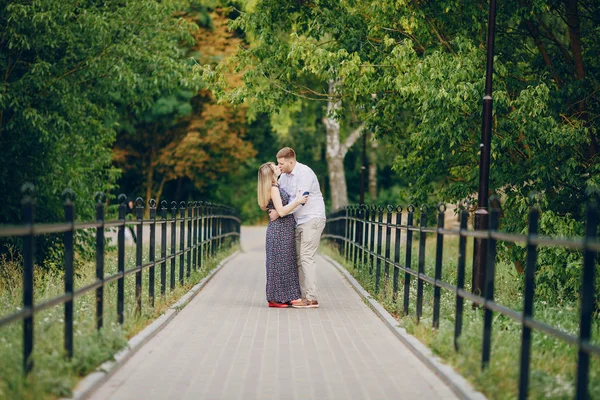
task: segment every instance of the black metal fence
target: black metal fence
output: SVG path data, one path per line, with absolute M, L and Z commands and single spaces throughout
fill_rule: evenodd
M 409 204 L 406 223 L 402 221 L 402 206 L 351 205 L 331 214 L 328 218 L 323 238 L 331 241 L 348 262 L 359 268 L 369 266 L 371 274 L 375 271 L 375 292 L 379 292 L 382 275 L 386 281 L 392 268 L 392 290 L 393 302 L 397 301 L 400 273 L 403 273 L 403 311 L 406 316 L 409 312 L 410 284 L 412 278 L 417 278 L 416 311 L 417 324 L 421 317 L 423 308 L 423 288 L 425 283 L 433 286 L 433 328 L 439 328 L 441 288 L 455 294 L 454 344 L 456 351 L 463 324 L 463 309 L 465 299 L 483 308 L 484 315 L 481 359 L 482 367 L 486 367 L 490 361 L 493 312 L 499 313 L 521 324 L 522 328 L 520 363 L 519 398 L 526 399 L 528 394 L 530 370 L 531 336 L 533 330 L 542 332 L 578 348 L 576 399 L 589 399 L 588 388 L 590 355 L 600 356 L 600 347 L 591 342 L 592 321 L 595 305 L 595 281 L 597 257 L 600 249 L 600 243 L 597 238 L 598 224 L 598 205 L 594 203 L 587 206 L 585 237 L 574 239 L 556 239 L 538 235 L 539 212 L 535 207 L 529 212 L 528 235 L 507 234 L 498 231 L 499 209 L 490 210 L 490 231 L 477 231 L 466 229 L 469 213 L 463 208 L 459 214 L 460 225 L 458 229 L 444 229 L 446 207 L 443 203 L 438 206 L 437 227 L 427 227 L 427 206 L 421 206 L 419 224 L 415 225 L 415 207 Z M 579 335 L 575 336 L 534 318 L 534 296 L 535 274 L 538 246 L 563 247 L 583 252 L 583 264 L 579 326 Z M 496 247 L 499 240 L 508 243 L 525 243 L 527 252 L 526 267 L 524 273 L 524 298 L 523 311 L 514 310 L 494 302 L 494 289 L 496 258 Z M 485 241 L 487 246 L 486 278 L 484 294 L 480 296 L 465 290 L 465 265 L 468 237 L 479 238 Z M 444 262 L 444 236 L 459 236 L 456 286 L 442 280 L 442 270 Z M 434 277 L 425 274 L 425 260 L 426 238 L 428 234 L 436 236 Z M 418 261 L 415 269 L 412 263 L 413 232 L 418 232 Z M 404 261 L 400 260 L 401 232 L 405 235 Z M 391 242 L 394 235 L 394 251 L 391 257 Z
M 33 367 L 31 356 L 34 345 L 34 316 L 39 312 L 64 303 L 64 350 L 70 358 L 73 354 L 73 299 L 95 290 L 96 324 L 98 331 L 103 325 L 104 286 L 117 280 L 117 320 L 122 325 L 124 321 L 125 284 L 124 278 L 135 273 L 135 287 L 136 313 L 142 310 L 142 272 L 148 270 L 148 293 L 150 305 L 154 308 L 155 292 L 155 266 L 160 267 L 160 295 L 165 296 L 168 285 L 171 291 L 176 287 L 176 259 L 179 258 L 178 284 L 183 285 L 186 277 L 190 277 L 191 271 L 201 268 L 208 259 L 215 256 L 216 252 L 226 244 L 233 244 L 239 241 L 241 221 L 235 210 L 229 207 L 202 201 L 174 202 L 161 201 L 159 210 L 154 199 L 148 201 L 149 219 L 143 218 L 145 204 L 141 197 L 135 200 L 135 220 L 126 220 L 127 198 L 124 194 L 119 195 L 118 220 L 105 220 L 105 194 L 96 193 L 96 222 L 75 222 L 74 192 L 67 190 L 63 191 L 65 223 L 51 224 L 34 224 L 34 202 L 32 187 L 28 187 L 29 193 L 24 198 L 22 204 L 22 226 L 0 226 L 0 237 L 21 237 L 23 242 L 23 306 L 21 310 L 0 318 L 0 327 L 23 320 L 23 350 L 24 372 L 29 373 Z M 37 304 L 34 300 L 34 283 L 33 279 L 35 247 L 35 237 L 39 235 L 63 233 L 64 253 L 64 294 Z M 96 247 L 96 281 L 74 290 L 74 240 L 76 231 L 95 229 Z M 117 258 L 118 272 L 109 276 L 104 274 L 105 245 L 105 232 L 106 228 L 117 228 Z M 125 269 L 125 228 L 135 225 L 137 233 L 135 253 L 136 264 L 134 268 Z M 143 263 L 144 225 L 149 225 L 149 262 Z M 156 260 L 157 226 L 160 232 L 160 258 Z M 166 282 L 168 263 L 170 268 L 170 282 Z M 175 249 L 179 234 L 179 250 Z M 170 225 L 170 239 L 166 236 Z

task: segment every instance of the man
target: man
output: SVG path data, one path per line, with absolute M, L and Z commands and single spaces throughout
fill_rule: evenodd
M 324 201 L 318 180 L 312 169 L 296 160 L 296 155 L 293 149 L 289 147 L 284 147 L 277 154 L 277 161 L 282 173 L 279 179 L 280 187 L 289 194 L 291 203 L 298 196 L 308 191 L 308 202 L 302 206 L 298 206 L 294 212 L 294 216 L 297 224 L 295 233 L 298 271 L 302 298 L 291 302 L 293 308 L 315 308 L 319 307 L 317 296 L 315 255 L 320 243 L 320 238 L 325 226 L 326 218 Z M 273 209 L 269 214 L 272 221 L 278 217 L 277 212 Z

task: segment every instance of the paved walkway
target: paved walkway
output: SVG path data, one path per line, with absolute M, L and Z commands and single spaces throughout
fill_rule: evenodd
M 267 307 L 264 290 L 264 228 L 242 228 L 242 253 L 229 262 L 185 308 L 160 332 L 146 344 L 100 388 L 90 397 L 94 399 L 392 399 L 455 399 L 453 392 L 403 345 L 361 299 L 339 272 L 322 258 L 318 257 L 318 278 L 321 308 L 317 309 L 273 309 Z

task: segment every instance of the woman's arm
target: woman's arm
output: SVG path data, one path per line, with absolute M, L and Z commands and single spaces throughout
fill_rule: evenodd
M 294 201 L 283 207 L 280 193 L 278 187 L 273 186 L 271 189 L 271 196 L 275 208 L 280 217 L 290 214 L 295 210 L 295 208 L 302 204 L 306 203 L 308 196 L 302 196 L 299 194 Z

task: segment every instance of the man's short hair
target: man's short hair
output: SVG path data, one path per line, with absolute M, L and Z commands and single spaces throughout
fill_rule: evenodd
M 294 150 L 292 148 L 288 147 L 285 147 L 278 151 L 278 152 L 276 156 L 277 159 L 281 158 L 285 158 L 287 159 L 291 158 L 296 159 L 296 154 Z

